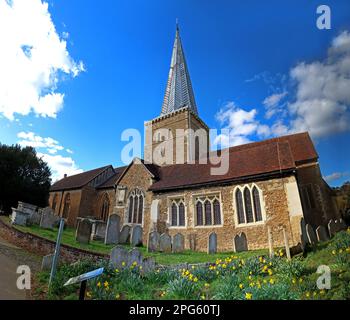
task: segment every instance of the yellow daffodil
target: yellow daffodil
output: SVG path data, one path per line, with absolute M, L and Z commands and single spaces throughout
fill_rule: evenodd
M 275 282 L 274 279 L 271 278 L 269 281 L 271 285 L 272 283 L 272 286 Z
M 126 264 L 124 260 L 122 263 L 122 266 L 125 266 Z
M 336 255 L 336 250 L 333 250 L 332 253 L 334 255 Z
M 90 292 L 88 291 L 86 294 L 87 297 L 91 298 L 91 296 L 92 296 Z
M 105 281 L 104 283 L 104 287 L 108 287 L 109 285 L 108 281 Z
M 239 284 L 239 288 L 242 289 L 244 288 L 244 285 L 243 284 Z
M 271 269 L 269 269 L 268 272 L 269 275 L 271 276 L 273 273 Z
M 207 288 L 211 285 L 209 283 L 205 283 L 204 287 L 205 285 L 205 288 Z
M 119 298 L 120 300 L 120 294 L 116 294 L 115 298 L 118 300 Z
M 119 273 L 119 269 L 115 269 L 115 272 L 118 273 Z
M 293 278 L 292 281 L 293 285 L 294 284 L 296 283 L 296 279 Z
M 196 276 L 193 280 L 194 282 L 198 282 L 198 278 Z
M 246 300 L 251 300 L 252 298 L 252 294 L 249 292 L 248 291 L 245 295 Z
M 307 291 L 305 295 L 308 299 L 310 297 L 310 293 L 308 292 Z
M 97 285 L 97 287 L 101 287 L 101 282 L 98 282 Z

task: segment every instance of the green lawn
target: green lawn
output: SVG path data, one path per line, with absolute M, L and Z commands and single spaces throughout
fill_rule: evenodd
M 192 263 L 211 262 L 217 259 L 222 259 L 233 253 L 231 252 L 219 253 L 211 255 L 201 252 L 186 251 L 182 253 L 173 254 L 173 253 L 168 254 L 159 252 L 153 253 L 147 252 L 147 247 L 140 247 L 139 249 L 145 257 L 154 257 L 159 264 L 163 264 Z M 69 246 L 86 250 L 93 252 L 100 253 L 109 254 L 111 249 L 113 248 L 113 245 L 106 245 L 100 241 L 92 241 L 87 245 L 76 242 L 75 237 L 75 229 L 68 227 L 63 231 L 62 243 Z M 57 237 L 58 229 L 50 230 L 43 229 L 38 226 L 27 227 L 17 226 L 13 226 L 18 230 L 40 236 L 47 239 L 55 241 Z M 251 251 L 238 254 L 241 258 L 247 258 L 251 256 L 260 255 L 268 252 L 265 250 L 258 250 L 256 251 Z M 9 224 L 11 220 L 7 217 L 0 217 L 4 221 Z M 124 246 L 131 249 L 131 246 L 126 245 Z

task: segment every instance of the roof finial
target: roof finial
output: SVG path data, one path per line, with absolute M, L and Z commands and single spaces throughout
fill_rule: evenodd
M 176 18 L 176 28 L 177 32 L 179 29 L 179 25 L 178 18 Z

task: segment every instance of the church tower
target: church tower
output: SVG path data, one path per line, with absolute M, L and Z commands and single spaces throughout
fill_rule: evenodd
M 209 130 L 207 126 L 199 117 L 191 82 L 182 45 L 178 26 L 177 25 L 168 79 L 160 116 L 150 121 L 145 122 L 145 144 L 144 155 L 145 161 L 159 165 L 165 165 L 187 163 L 193 162 L 202 157 L 207 155 L 209 148 Z

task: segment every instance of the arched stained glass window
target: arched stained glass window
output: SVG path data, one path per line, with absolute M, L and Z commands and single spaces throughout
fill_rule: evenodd
M 262 221 L 262 217 L 260 201 L 260 197 L 258 189 L 254 186 L 253 191 L 254 210 L 255 214 L 255 220 L 258 221 Z
M 205 225 L 211 225 L 212 223 L 212 215 L 211 217 L 212 213 L 211 202 L 207 200 L 204 204 L 205 208 Z
M 142 224 L 143 216 L 143 197 L 141 194 L 139 197 L 138 212 L 138 217 L 137 222 L 138 224 Z
M 240 224 L 245 223 L 244 210 L 243 206 L 243 202 L 242 193 L 240 189 L 237 189 L 236 194 L 236 206 L 238 219 L 238 223 Z
M 201 202 L 199 200 L 196 204 L 196 216 L 197 224 L 198 226 L 203 225 L 203 206 Z
M 176 203 L 173 203 L 171 209 L 171 222 L 172 226 L 177 226 L 178 223 L 177 216 L 178 215 L 177 210 L 178 209 Z
M 254 222 L 253 211 L 251 199 L 251 195 L 250 190 L 246 187 L 244 190 L 244 198 L 245 206 L 246 218 L 246 222 L 249 223 Z
M 178 208 L 179 212 L 179 226 L 185 226 L 185 208 L 183 203 L 181 202 Z
M 220 204 L 218 200 L 216 198 L 213 203 L 214 215 L 214 224 L 217 225 L 221 224 L 221 217 Z

